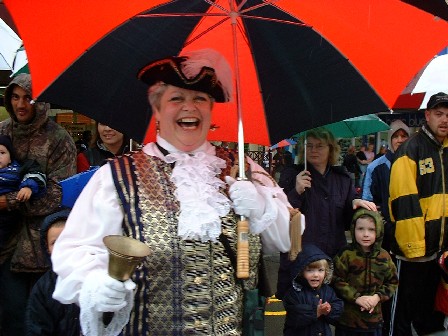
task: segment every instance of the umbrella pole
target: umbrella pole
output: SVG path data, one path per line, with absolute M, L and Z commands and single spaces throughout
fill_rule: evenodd
M 306 152 L 307 140 L 306 132 L 305 131 L 304 144 L 304 169 L 306 172 L 307 168 L 307 156 Z
M 238 146 L 239 168 L 239 180 L 246 180 L 245 167 L 244 142 L 244 134 L 242 118 L 242 113 L 240 92 L 240 79 L 236 32 L 237 18 L 236 12 L 230 14 L 231 18 L 233 41 L 234 63 L 236 86 L 237 111 L 238 121 Z M 242 279 L 249 278 L 249 244 L 248 239 L 249 227 L 249 223 L 245 216 L 241 216 L 237 224 L 237 277 Z

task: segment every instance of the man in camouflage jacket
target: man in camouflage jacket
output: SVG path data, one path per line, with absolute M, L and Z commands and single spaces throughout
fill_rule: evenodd
M 23 215 L 20 227 L 15 231 L 17 232 L 0 252 L 0 305 L 3 309 L 1 323 L 1 329 L 4 335 L 23 335 L 24 313 L 28 296 L 32 286 L 39 276 L 48 269 L 48 263 L 43 255 L 39 241 L 39 230 L 42 220 L 48 215 L 57 211 L 60 205 L 62 195 L 62 191 L 58 182 L 76 173 L 76 148 L 73 140 L 67 131 L 47 116 L 49 104 L 33 101 L 31 94 L 31 79 L 29 74 L 21 74 L 14 78 L 6 89 L 4 94 L 5 106 L 10 118 L 0 123 L 0 134 L 10 136 L 19 162 L 28 159 L 36 159 L 47 178 L 47 189 L 45 194 L 24 204 L 16 200 L 17 191 L 0 196 L 0 211 L 9 211 L 15 209 L 20 209 Z

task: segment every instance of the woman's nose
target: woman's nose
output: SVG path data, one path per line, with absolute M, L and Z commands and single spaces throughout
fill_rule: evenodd
M 185 110 L 187 111 L 196 109 L 196 104 L 195 104 L 193 99 L 185 99 L 183 106 L 183 110 Z

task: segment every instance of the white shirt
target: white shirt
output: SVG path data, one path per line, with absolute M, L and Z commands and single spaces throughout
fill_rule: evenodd
M 93 270 L 106 270 L 108 262 L 108 253 L 103 243 L 103 237 L 110 235 L 122 235 L 122 228 L 123 214 L 119 199 L 114 184 L 110 165 L 106 163 L 92 177 L 79 196 L 71 212 L 64 229 L 55 244 L 52 256 L 53 270 L 59 275 L 53 297 L 63 303 L 78 303 L 80 290 L 86 276 Z M 256 178 L 264 181 L 266 186 L 255 184 L 257 189 L 267 202 L 264 217 L 273 219 L 261 233 L 264 252 L 269 253 L 277 251 L 286 252 L 290 249 L 289 226 L 290 215 L 287 207 L 291 207 L 284 192 L 279 186 L 269 187 L 272 183 L 267 176 L 258 173 Z M 150 143 L 143 148 L 144 153 L 155 156 L 165 160 L 164 155 L 160 152 L 155 143 Z M 175 149 L 160 137 L 158 143 L 172 154 Z M 251 167 L 251 171 L 265 171 L 249 158 L 248 161 Z M 207 142 L 196 151 L 210 151 L 213 146 Z

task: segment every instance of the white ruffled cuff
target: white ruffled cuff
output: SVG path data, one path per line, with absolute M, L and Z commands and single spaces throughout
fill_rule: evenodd
M 99 286 L 101 285 L 98 281 L 98 275 L 103 271 L 92 271 L 86 278 L 81 289 L 79 298 L 80 312 L 80 322 L 83 334 L 86 336 L 116 336 L 120 334 L 125 325 L 129 322 L 130 314 L 133 308 L 134 302 L 134 295 L 133 291 L 129 291 L 126 295 L 125 301 L 127 302 L 126 306 L 119 311 L 114 313 L 111 321 L 106 327 L 103 322 L 103 316 L 104 312 L 100 312 L 95 309 L 95 297 Z

